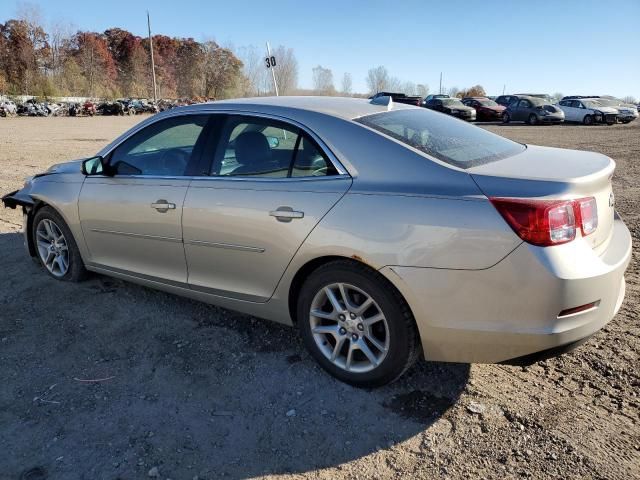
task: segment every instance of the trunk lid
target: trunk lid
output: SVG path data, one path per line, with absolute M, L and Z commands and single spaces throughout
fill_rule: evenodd
M 535 198 L 567 200 L 588 197 L 595 197 L 597 203 L 598 219 L 598 226 L 595 232 L 584 238 L 594 249 L 607 241 L 612 232 L 614 217 L 614 200 L 611 181 L 615 167 L 615 162 L 606 156 L 597 153 L 528 145 L 526 150 L 512 157 L 467 169 L 482 192 L 489 197 Z

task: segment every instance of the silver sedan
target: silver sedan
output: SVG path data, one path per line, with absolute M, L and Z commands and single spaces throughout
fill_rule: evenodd
M 611 181 L 615 165 L 608 157 L 594 153 L 522 145 L 440 113 L 406 105 L 394 105 L 389 97 L 371 101 L 341 98 L 287 97 L 225 101 L 178 108 L 150 117 L 108 145 L 93 158 L 57 165 L 27 181 L 23 189 L 3 196 L 5 206 L 24 209 L 25 246 L 49 274 L 58 280 L 79 281 L 90 270 L 298 327 L 308 349 L 322 367 L 341 380 L 360 386 L 378 386 L 395 380 L 418 359 L 459 362 L 527 362 L 568 349 L 602 328 L 619 310 L 625 291 L 624 273 L 631 256 L 631 234 L 615 212 Z

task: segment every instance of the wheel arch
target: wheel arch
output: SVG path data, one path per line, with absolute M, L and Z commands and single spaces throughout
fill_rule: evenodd
M 27 212 L 26 225 L 24 225 L 28 251 L 31 257 L 37 257 L 36 250 L 33 240 L 34 217 L 42 208 L 48 207 L 52 209 L 66 222 L 65 216 L 53 205 L 45 201 L 36 199 L 32 208 Z
M 322 266 L 334 261 L 342 261 L 363 267 L 380 278 L 382 282 L 386 283 L 388 287 L 393 289 L 406 305 L 415 321 L 415 316 L 408 301 L 397 286 L 377 269 L 371 266 L 358 255 L 347 256 L 339 255 L 326 255 L 311 259 L 301 266 L 294 275 L 290 283 L 288 295 L 288 309 L 293 325 L 297 325 L 297 299 L 305 280 L 316 270 Z M 419 331 L 416 324 L 416 329 L 419 338 Z

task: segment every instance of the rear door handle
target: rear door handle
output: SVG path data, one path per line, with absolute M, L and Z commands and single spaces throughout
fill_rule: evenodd
M 278 221 L 285 222 L 291 222 L 292 219 L 299 219 L 304 217 L 304 212 L 299 211 L 295 211 L 290 207 L 286 206 L 282 206 L 274 210 L 269 212 L 269 215 L 275 217 Z
M 163 199 L 161 199 L 156 201 L 156 202 L 151 204 L 151 208 L 157 209 L 156 210 L 161 213 L 164 213 L 171 209 L 172 210 L 176 208 L 176 206 L 174 203 L 170 203 Z

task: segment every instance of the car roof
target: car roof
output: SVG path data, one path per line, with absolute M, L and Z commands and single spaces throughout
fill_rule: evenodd
M 388 111 L 387 105 L 377 105 L 366 99 L 339 97 L 317 96 L 284 96 L 280 97 L 263 97 L 232 99 L 191 105 L 177 108 L 183 111 L 218 110 L 236 110 L 250 112 L 273 114 L 295 113 L 295 111 L 320 113 L 344 119 L 350 120 L 364 116 Z M 393 103 L 392 110 L 418 108 L 420 107 L 397 103 Z

